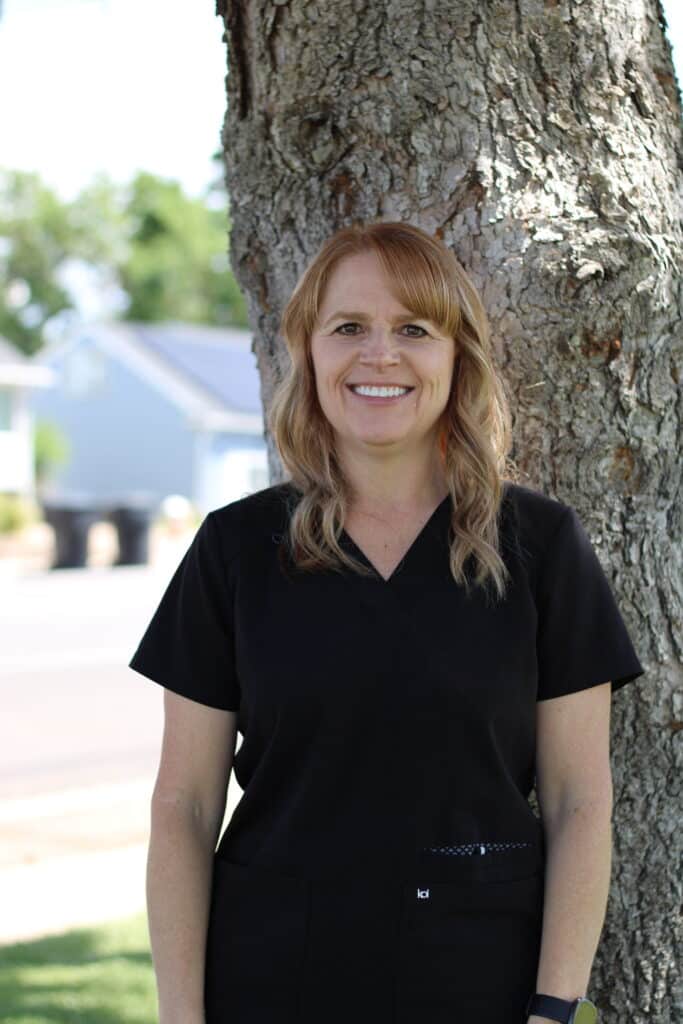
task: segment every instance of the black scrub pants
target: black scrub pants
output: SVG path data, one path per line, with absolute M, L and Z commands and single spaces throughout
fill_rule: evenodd
M 206 1024 L 452 1024 L 471 1021 L 477 1024 L 526 1024 L 525 1003 L 535 989 L 543 913 L 543 865 L 527 863 L 484 877 L 465 877 L 459 864 L 455 880 L 443 880 L 443 873 L 419 872 L 421 877 L 393 879 L 390 865 L 386 873 L 321 880 L 291 877 L 260 866 L 242 865 L 215 856 L 207 940 L 205 982 Z

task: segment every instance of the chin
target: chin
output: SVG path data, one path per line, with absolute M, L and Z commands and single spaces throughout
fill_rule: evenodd
M 378 434 L 360 434 L 354 435 L 355 440 L 361 443 L 371 445 L 396 445 L 408 440 L 408 437 L 404 434 Z

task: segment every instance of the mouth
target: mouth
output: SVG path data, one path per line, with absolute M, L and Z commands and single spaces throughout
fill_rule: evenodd
M 372 404 L 382 405 L 387 404 L 395 404 L 408 396 L 411 392 L 415 390 L 414 386 L 408 386 L 397 384 L 391 384 L 378 386 L 346 384 L 346 386 L 352 395 L 361 401 Z M 356 389 L 368 387 L 368 393 L 364 393 Z M 371 386 L 374 393 L 369 393 Z

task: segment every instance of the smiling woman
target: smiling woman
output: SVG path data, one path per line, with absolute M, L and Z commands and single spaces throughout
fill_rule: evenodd
M 343 230 L 326 244 L 305 273 L 282 317 L 293 364 L 277 398 L 272 429 L 292 478 L 208 513 L 129 664 L 178 694 L 216 709 L 215 755 L 207 755 L 208 732 L 186 711 L 186 749 L 198 747 L 195 758 L 176 756 L 187 790 L 196 791 L 197 763 L 204 763 L 205 820 L 216 821 L 235 724 L 244 737 L 232 763 L 243 794 L 214 852 L 205 959 L 205 1024 L 431 1024 L 468 1019 L 481 1024 L 524 1024 L 538 977 L 548 998 L 533 1009 L 592 1024 L 591 1006 L 569 1002 L 586 985 L 604 888 L 607 847 L 592 838 L 606 823 L 608 800 L 602 797 L 565 827 L 564 815 L 589 789 L 607 795 L 607 709 L 611 694 L 643 673 L 605 575 L 578 515 L 567 504 L 504 478 L 508 415 L 492 364 L 485 317 L 473 287 L 447 249 L 413 226 L 387 223 Z M 495 602 L 472 570 L 477 568 L 497 584 L 508 583 Z M 528 801 L 537 776 L 545 819 L 539 822 Z M 196 929 L 182 951 L 199 946 Z

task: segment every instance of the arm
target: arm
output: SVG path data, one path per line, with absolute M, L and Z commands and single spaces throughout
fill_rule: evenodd
M 181 804 L 175 806 L 152 801 L 151 830 L 147 864 L 146 891 L 149 933 L 157 987 L 160 1024 L 172 1024 L 176 1021 L 186 1024 L 204 1024 L 203 989 L 203 970 L 211 877 L 212 845 L 191 812 Z
M 563 696 L 537 703 L 537 793 L 545 831 L 547 852 L 542 940 L 535 990 L 566 999 L 586 995 L 593 961 L 603 926 L 608 896 L 611 868 L 611 849 L 612 783 L 609 756 L 609 731 L 611 687 L 609 682 Z M 547 1019 L 535 1015 L 528 1018 L 529 1024 L 546 1024 Z
M 160 1024 L 204 1024 L 204 971 L 213 856 L 224 813 L 236 733 L 236 712 L 212 708 L 164 690 L 165 721 L 160 764 L 151 803 L 151 826 L 147 865 L 146 888 L 149 931 L 158 995 Z

